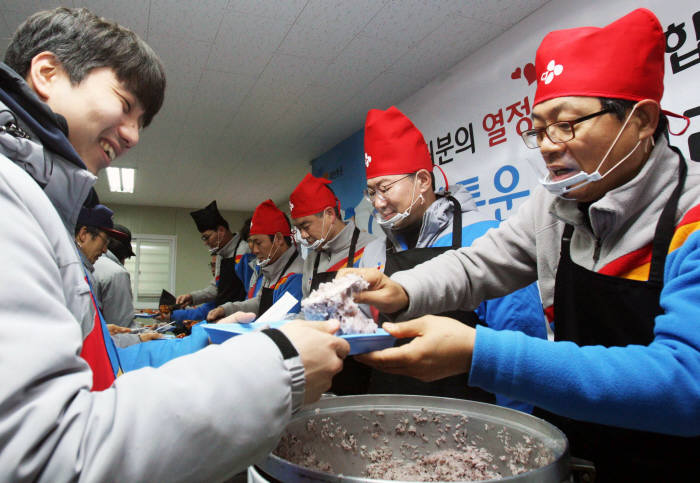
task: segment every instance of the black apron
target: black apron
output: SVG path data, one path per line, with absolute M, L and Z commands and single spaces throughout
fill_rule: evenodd
M 554 299 L 555 339 L 575 342 L 579 345 L 625 346 L 631 344 L 647 345 L 653 341 L 654 318 L 662 312 L 659 301 L 662 288 L 666 255 L 674 233 L 676 208 L 684 185 L 687 167 L 681 155 L 679 180 L 658 221 L 653 242 L 649 281 L 638 281 L 604 275 L 576 265 L 570 258 L 570 241 L 574 227 L 567 225 L 562 236 L 560 260 L 556 274 Z M 597 470 L 597 481 L 683 481 L 697 476 L 700 465 L 696 460 L 700 455 L 700 438 L 686 438 L 633 430 L 574 420 L 536 408 L 534 414 L 550 421 L 565 432 L 570 443 L 572 455 L 593 461 Z
M 258 316 L 262 315 L 265 312 L 273 305 L 273 301 L 274 289 L 267 287 L 262 287 L 261 291 L 261 295 L 259 307 L 258 312 Z M 297 257 L 299 253 L 295 250 L 294 254 L 290 258 L 282 270 L 276 282 L 271 286 L 274 287 L 284 275 Z
M 329 271 L 318 273 L 318 268 L 321 256 L 321 252 L 317 252 L 314 264 L 310 288 L 311 291 L 316 290 L 321 283 L 331 282 L 335 277 L 338 271 Z M 352 268 L 354 260 L 356 248 L 356 244 L 359 237 L 360 231 L 357 227 L 355 227 L 351 240 L 348 253 L 348 258 L 346 266 L 348 268 Z
M 370 373 L 368 367 L 354 360 L 354 358 L 349 357 L 344 360 L 343 369 L 333 378 L 330 392 L 339 395 L 366 394 Z M 321 253 L 318 251 L 314 264 L 310 290 L 316 290 L 321 283 L 331 282 L 335 278 L 337 271 L 330 271 L 318 273 L 318 269 Z M 347 268 L 352 268 L 354 260 L 356 248 L 356 244 L 361 230 L 355 227 L 348 252 Z
M 385 373 L 377 370 L 371 370 L 369 393 L 380 394 L 406 394 L 439 396 L 473 400 L 491 403 L 495 403 L 495 396 L 479 388 L 468 386 L 468 373 L 445 378 L 431 382 L 423 382 L 410 377 Z M 461 204 L 453 196 L 445 196 L 453 205 L 452 247 L 433 247 L 408 249 L 400 252 L 388 252 L 384 271 L 385 275 L 390 276 L 396 272 L 410 269 L 447 251 L 461 248 L 462 242 L 462 229 Z M 449 311 L 437 315 L 454 318 L 472 327 L 481 323 L 476 313 L 472 311 Z M 413 339 L 401 339 L 396 342 L 395 346 L 404 345 Z
M 246 289 L 236 273 L 235 274 L 236 263 L 235 258 L 238 247 L 240 244 L 241 240 L 240 238 L 234 249 L 234 253 L 233 257 L 221 259 L 219 269 L 219 279 L 217 283 L 217 293 L 215 301 L 217 307 L 227 302 L 232 302 L 245 300 L 246 296 Z

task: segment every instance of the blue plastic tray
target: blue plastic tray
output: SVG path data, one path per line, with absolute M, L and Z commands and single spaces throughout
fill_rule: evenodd
M 374 334 L 358 334 L 342 335 L 341 337 L 347 340 L 350 345 L 350 351 L 349 355 L 355 355 L 380 350 L 393 346 L 396 339 L 380 328 Z M 268 324 L 258 324 L 254 323 L 248 324 L 233 323 L 229 324 L 202 324 L 202 326 L 207 332 L 212 343 L 219 344 L 234 336 L 257 331 L 263 326 L 268 325 L 272 328 L 277 328 L 291 321 L 284 321 L 272 322 Z

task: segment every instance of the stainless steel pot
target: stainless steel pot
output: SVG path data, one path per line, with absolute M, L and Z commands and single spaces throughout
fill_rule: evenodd
M 493 405 L 469 401 L 435 397 L 402 395 L 364 395 L 326 398 L 306 408 L 292 418 L 277 449 L 255 468 L 266 478 L 283 482 L 368 482 L 389 481 L 367 478 L 365 471 L 372 457 L 388 451 L 408 462 L 440 450 L 454 450 L 462 452 L 468 447 L 485 447 L 494 457 L 488 465 L 502 475 L 497 481 L 540 482 L 559 482 L 572 480 L 568 443 L 562 431 L 545 421 L 527 414 Z M 306 467 L 291 461 L 303 462 Z

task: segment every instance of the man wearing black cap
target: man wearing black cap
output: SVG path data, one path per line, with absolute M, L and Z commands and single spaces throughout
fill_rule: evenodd
M 217 208 L 216 201 L 212 201 L 209 205 L 202 209 L 190 213 L 201 235 L 202 240 L 212 253 L 217 255 L 216 265 L 214 278 L 208 287 L 191 293 L 178 296 L 175 302 L 184 306 L 209 302 L 214 302 L 216 307 L 228 302 L 244 300 L 246 295 L 246 288 L 236 274 L 234 269 L 244 253 L 249 252 L 247 244 L 238 234 L 234 234 L 230 231 L 228 222 L 221 215 Z
M 120 239 L 114 236 L 110 236 L 108 250 L 94 264 L 94 277 L 96 281 L 96 293 L 101 303 L 102 313 L 108 323 L 130 328 L 134 326 L 134 310 L 130 276 L 124 265 L 124 261 L 130 257 L 135 255 L 131 245 L 131 231 L 123 225 L 114 224 L 114 229 L 124 234 L 125 238 Z
M 83 207 L 79 214 L 75 230 L 75 240 L 88 279 L 99 307 L 107 323 L 131 327 L 134 313 L 129 274 L 120 262 L 113 262 L 105 257 L 111 256 L 116 259 L 111 252 L 113 245 L 122 247 L 122 252 L 126 252 L 125 243 L 129 245 L 129 252 L 133 255 L 130 249 L 130 232 L 123 226 L 115 227 L 112 221 L 113 212 L 106 206 L 99 204 L 90 209 Z M 133 334 L 127 333 L 111 334 L 117 347 L 126 347 L 141 342 L 161 338 L 160 334 L 154 333 Z M 103 269 L 102 276 L 113 280 L 101 280 L 98 275 L 97 264 L 100 260 L 107 260 L 108 264 L 107 272 Z M 124 272 L 119 272 L 117 277 L 113 277 L 113 269 L 109 265 L 117 265 Z M 94 321 L 94 308 L 84 323 L 89 324 Z M 116 287 L 121 293 L 115 296 Z

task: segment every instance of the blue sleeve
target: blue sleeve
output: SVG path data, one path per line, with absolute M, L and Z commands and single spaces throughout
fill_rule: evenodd
M 286 292 L 288 292 L 298 300 L 297 304 L 290 310 L 290 313 L 297 313 L 301 310 L 300 306 L 300 302 L 303 297 L 302 292 L 302 273 L 296 273 L 292 275 L 274 291 L 273 298 L 273 302 L 275 302 Z
M 534 283 L 506 296 L 486 301 L 479 305 L 476 312 L 480 319 L 490 327 L 496 330 L 508 330 L 519 331 L 531 336 L 544 339 L 546 335 L 545 318 L 537 285 Z M 515 409 L 528 413 L 532 413 L 533 405 L 512 399 L 500 393 L 496 393 L 496 400 L 498 405 Z
M 581 420 L 633 429 L 685 436 L 700 436 L 700 232 L 695 232 L 677 249 L 668 255 L 665 270 L 665 283 L 660 299 L 663 313 L 655 318 L 654 339 L 648 346 L 630 345 L 625 347 L 579 346 L 568 341 L 552 342 L 512 331 L 498 331 L 478 326 L 470 375 L 470 384 L 532 403 L 552 412 Z
M 215 302 L 207 302 L 194 307 L 194 308 L 178 310 L 173 311 L 170 318 L 171 321 L 196 320 L 202 320 L 206 319 L 207 313 L 217 307 L 216 306 Z
M 240 261 L 236 264 L 235 269 L 236 274 L 243 284 L 245 288 L 247 293 L 252 275 L 253 271 L 249 264 L 250 258 L 254 255 L 247 253 L 241 257 Z
M 122 369 L 127 372 L 146 367 L 158 367 L 175 358 L 195 352 L 208 345 L 209 341 L 206 331 L 198 324 L 192 327 L 191 335 L 180 339 L 170 339 L 154 340 L 134 345 L 124 348 L 117 348 Z

